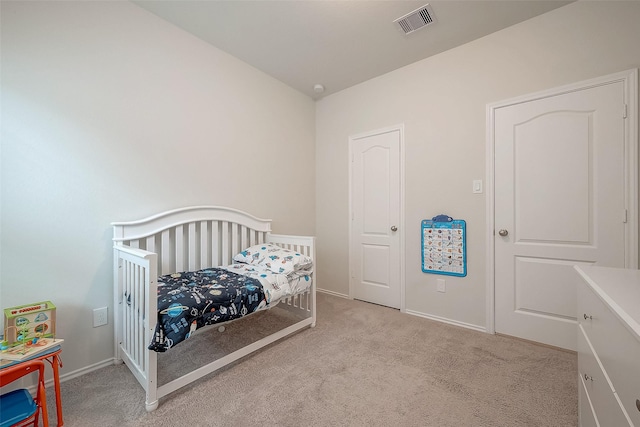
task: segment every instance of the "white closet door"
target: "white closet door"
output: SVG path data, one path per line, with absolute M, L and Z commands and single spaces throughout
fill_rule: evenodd
M 625 214 L 624 93 L 623 82 L 617 82 L 548 96 L 495 109 L 495 328 L 496 332 L 574 350 L 576 346 L 576 306 L 575 273 L 572 267 L 576 264 L 595 264 L 614 267 L 625 267 Z
M 351 167 L 352 184 L 351 195 L 352 218 L 351 233 L 351 291 L 354 298 L 395 308 L 401 308 L 400 259 L 400 183 L 400 130 L 394 130 L 351 139 L 352 162 Z

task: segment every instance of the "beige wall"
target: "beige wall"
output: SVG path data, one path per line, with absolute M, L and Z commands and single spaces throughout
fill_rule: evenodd
M 3 307 L 51 299 L 58 307 L 58 333 L 64 340 L 65 376 L 113 358 L 112 326 L 92 329 L 92 309 L 108 305 L 112 323 L 112 282 L 111 221 L 138 219 L 171 208 L 206 204 L 232 206 L 274 220 L 274 232 L 293 234 L 313 234 L 315 226 L 314 166 L 315 106 L 310 98 L 128 2 L 2 2 L 1 34 L 2 75 L 1 252 L 0 300 Z
M 317 103 L 316 122 L 316 231 L 318 239 L 319 286 L 332 292 L 348 294 L 348 137 L 352 135 L 401 123 L 405 125 L 405 162 L 406 308 L 417 312 L 483 328 L 486 322 L 485 245 L 485 194 L 472 194 L 472 180 L 485 178 L 486 122 L 486 104 L 640 66 L 640 2 L 602 2 L 580 1 L 433 57 L 327 97 Z M 420 220 L 444 213 L 467 221 L 468 241 L 468 274 L 466 278 L 447 277 L 447 293 L 436 293 L 436 275 L 422 274 L 420 266 Z

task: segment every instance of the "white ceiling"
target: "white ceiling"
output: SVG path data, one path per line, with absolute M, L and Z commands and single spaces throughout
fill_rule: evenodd
M 313 98 L 320 97 L 312 89 L 318 82 L 326 87 L 324 95 L 330 94 L 497 31 L 567 4 L 572 1 L 520 0 L 464 1 L 442 0 L 429 1 L 437 22 L 407 36 L 393 24 L 394 20 L 426 4 L 427 0 L 416 1 L 310 0 L 287 1 L 153 0 L 138 0 L 134 3 Z

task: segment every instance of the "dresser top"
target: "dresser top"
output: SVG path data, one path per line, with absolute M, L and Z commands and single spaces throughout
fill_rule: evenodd
M 640 270 L 615 268 L 594 266 L 580 266 L 575 268 L 579 273 L 598 296 L 602 300 L 607 304 L 621 321 L 623 321 L 630 330 L 635 333 L 636 338 L 640 340 Z

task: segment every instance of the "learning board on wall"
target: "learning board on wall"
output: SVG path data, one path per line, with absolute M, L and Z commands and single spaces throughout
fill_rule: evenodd
M 439 215 L 429 220 L 423 220 L 421 227 L 422 257 L 422 271 L 426 273 L 431 273 L 464 277 L 467 273 L 466 262 L 466 222 L 463 220 L 456 220 L 447 215 Z

